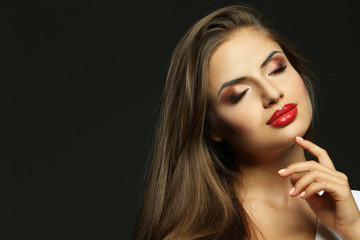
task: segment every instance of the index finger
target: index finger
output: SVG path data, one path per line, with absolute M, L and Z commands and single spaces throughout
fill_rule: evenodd
M 318 146 L 310 141 L 304 139 L 300 137 L 296 137 L 295 140 L 296 143 L 301 147 L 316 157 L 319 163 L 328 167 L 332 169 L 335 169 L 334 165 L 326 151 L 322 148 Z

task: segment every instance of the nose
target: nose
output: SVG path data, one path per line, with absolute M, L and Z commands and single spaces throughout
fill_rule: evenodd
M 274 105 L 279 102 L 280 99 L 283 98 L 284 94 L 284 92 L 280 89 L 268 81 L 267 81 L 263 84 L 262 85 L 262 96 L 263 106 L 266 108 L 268 108 Z

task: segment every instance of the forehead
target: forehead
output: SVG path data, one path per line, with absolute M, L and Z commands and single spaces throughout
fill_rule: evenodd
M 219 45 L 212 55 L 210 59 L 209 70 L 216 70 L 220 68 L 225 68 L 230 62 L 232 63 L 237 62 L 243 65 L 250 63 L 259 61 L 263 61 L 268 55 L 271 51 L 276 50 L 280 50 L 281 52 L 281 47 L 267 35 L 263 32 L 257 30 L 245 28 L 236 31 L 229 36 L 228 39 Z

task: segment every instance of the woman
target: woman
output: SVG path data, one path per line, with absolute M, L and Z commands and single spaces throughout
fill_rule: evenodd
M 176 47 L 172 57 L 163 93 L 149 175 L 135 230 L 135 239 L 321 239 L 339 235 L 344 239 L 360 239 L 360 215 L 345 175 L 335 170 L 331 160 L 324 150 L 309 141 L 314 131 L 313 114 L 315 109 L 312 77 L 305 65 L 304 60 L 295 49 L 270 28 L 260 14 L 252 8 L 241 6 L 230 6 L 218 10 L 201 19 L 189 30 Z M 304 150 L 310 152 L 317 161 L 306 161 Z

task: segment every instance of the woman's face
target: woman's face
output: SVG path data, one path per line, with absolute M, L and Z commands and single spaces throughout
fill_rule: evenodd
M 289 148 L 294 142 L 294 138 L 305 134 L 310 124 L 312 116 L 312 109 L 310 99 L 305 84 L 300 76 L 287 59 L 280 46 L 263 33 L 249 28 L 244 28 L 235 32 L 215 50 L 210 59 L 209 72 L 209 94 L 212 112 L 212 117 L 215 124 L 215 129 L 212 134 L 213 140 L 218 141 L 224 140 L 230 144 L 237 155 L 258 156 Z

